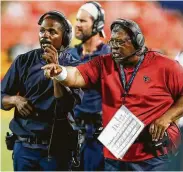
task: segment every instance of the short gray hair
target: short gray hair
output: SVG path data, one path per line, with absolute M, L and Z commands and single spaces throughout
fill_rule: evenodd
M 120 24 L 114 24 L 113 29 L 112 27 L 112 32 L 117 32 L 124 31 L 124 27 Z

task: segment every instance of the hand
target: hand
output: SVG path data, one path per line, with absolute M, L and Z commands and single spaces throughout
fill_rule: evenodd
M 159 141 L 157 140 L 162 139 L 166 130 L 169 126 L 172 121 L 171 120 L 166 117 L 168 116 L 163 116 L 157 119 L 150 125 L 149 130 L 149 131 L 152 136 L 152 140 L 155 141 Z
M 15 96 L 14 101 L 14 103 L 18 111 L 22 116 L 26 117 L 32 113 L 33 112 L 33 108 L 32 106 L 26 98 L 19 96 Z
M 48 64 L 42 67 L 41 69 L 45 70 L 44 71 L 44 75 L 48 78 L 54 77 L 58 75 L 62 72 L 62 67 L 61 69 L 60 65 L 52 63 L 50 64 Z
M 58 53 L 56 49 L 55 49 L 53 45 L 49 44 L 44 48 L 44 55 L 43 53 L 42 58 L 48 63 L 53 63 L 58 64 Z

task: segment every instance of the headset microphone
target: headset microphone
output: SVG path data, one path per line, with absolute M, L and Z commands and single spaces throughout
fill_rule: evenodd
M 136 55 L 136 54 L 139 50 L 140 49 L 136 50 L 134 50 L 136 51 L 131 54 L 127 56 L 123 57 L 118 57 L 116 59 L 112 54 L 112 58 L 115 60 L 121 60 L 125 59 L 126 60 L 131 57 L 135 55 Z M 117 53 L 121 55 L 119 56 L 123 56 L 122 55 L 121 53 Z

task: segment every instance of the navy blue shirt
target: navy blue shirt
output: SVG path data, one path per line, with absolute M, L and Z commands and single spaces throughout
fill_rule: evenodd
M 87 90 L 84 90 L 84 95 L 82 101 L 83 102 L 79 105 L 76 105 L 76 107 L 74 109 L 75 116 L 77 117 L 85 115 L 85 113 L 94 114 L 102 111 L 101 102 L 101 97 L 100 93 L 93 89 L 88 89 L 90 90 L 85 89 Z M 83 56 L 82 53 L 83 50 L 82 45 L 77 46 L 74 48 L 69 49 L 68 51 L 73 57 L 73 61 L 70 63 L 75 63 L 75 65 L 81 64 L 85 63 L 98 56 L 103 54 L 107 54 L 111 52 L 111 50 L 109 46 L 103 43 L 98 46 L 96 51 L 93 52 L 93 54 L 91 54 Z
M 12 64 L 10 68 L 3 79 L 1 85 L 1 102 L 3 97 L 7 95 L 12 96 L 17 94 L 28 99 L 33 106 L 34 110 L 34 113 L 25 118 L 21 116 L 15 107 L 14 117 L 10 123 L 10 128 L 15 135 L 23 136 L 48 135 L 50 134 L 54 116 L 55 106 L 56 101 L 54 95 L 53 83 L 52 80 L 48 79 L 44 76 L 44 72 L 41 67 L 47 64 L 42 58 L 43 51 L 40 49 L 36 49 L 31 51 L 24 54 L 19 55 Z M 80 89 L 71 89 L 73 93 L 63 97 L 64 101 L 61 101 L 60 107 L 63 113 L 71 111 L 75 103 L 80 101 L 81 95 L 82 95 Z M 59 63 L 64 66 L 64 59 L 72 59 L 71 55 L 65 52 L 59 57 Z M 1 108 L 5 110 L 10 110 L 4 108 L 2 104 L 1 104 Z M 62 118 L 67 116 L 61 115 Z

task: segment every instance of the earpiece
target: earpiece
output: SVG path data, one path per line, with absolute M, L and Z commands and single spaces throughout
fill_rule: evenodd
M 102 31 L 103 27 L 104 28 L 105 17 L 105 13 L 100 4 L 96 2 L 92 1 L 89 1 L 85 3 L 90 3 L 94 5 L 98 10 L 98 15 L 96 20 L 94 20 L 93 28 L 93 32 L 94 34 L 99 32 Z

